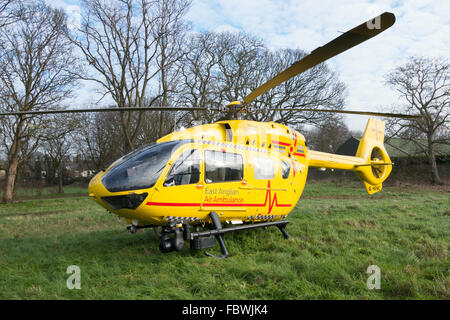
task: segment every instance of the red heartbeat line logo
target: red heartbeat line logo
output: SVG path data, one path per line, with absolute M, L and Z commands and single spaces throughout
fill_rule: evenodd
M 268 181 L 268 185 L 267 187 L 268 189 L 266 193 L 265 201 L 263 207 L 265 207 L 267 203 L 268 199 L 269 201 L 268 206 L 269 206 L 268 210 L 269 208 L 268 214 L 270 214 L 274 206 L 279 207 L 289 207 L 292 205 L 288 204 L 278 204 L 277 195 L 275 191 L 273 199 L 271 196 L 271 191 L 270 180 Z

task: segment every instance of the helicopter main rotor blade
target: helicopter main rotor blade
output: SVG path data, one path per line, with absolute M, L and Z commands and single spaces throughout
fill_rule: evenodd
M 304 111 L 311 112 L 309 111 L 316 112 L 338 113 L 347 114 L 364 115 L 375 116 L 388 117 L 395 118 L 414 119 L 418 119 L 422 116 L 418 115 L 410 115 L 406 114 L 388 113 L 377 112 L 359 111 L 342 110 L 328 109 L 318 109 L 298 108 L 276 108 L 272 109 L 264 109 L 264 111 L 293 111 L 306 112 Z
M 392 26 L 395 22 L 395 14 L 386 12 L 346 32 L 323 46 L 317 48 L 308 55 L 293 64 L 288 68 L 277 75 L 253 91 L 243 99 L 242 108 L 261 95 L 271 89 L 283 82 L 321 63 L 359 44 L 377 35 Z
M 123 108 L 103 108 L 81 109 L 71 109 L 51 110 L 29 111 L 22 111 L 12 112 L 0 113 L 0 116 L 25 115 L 51 114 L 76 113 L 98 112 L 137 111 L 209 111 L 218 111 L 218 109 L 195 108 L 185 107 L 144 107 L 140 108 L 132 107 L 125 107 Z

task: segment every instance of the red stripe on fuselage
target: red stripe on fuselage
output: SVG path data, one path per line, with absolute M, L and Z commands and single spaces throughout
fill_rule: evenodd
M 287 143 L 278 141 L 272 140 L 272 143 L 275 144 L 285 146 L 290 146 L 290 143 Z
M 305 154 L 297 153 L 293 153 L 293 155 L 298 156 L 305 157 Z
M 187 207 L 196 206 L 200 206 L 200 203 L 175 203 L 157 202 L 147 202 L 146 205 L 161 206 L 177 206 L 184 207 L 189 206 Z

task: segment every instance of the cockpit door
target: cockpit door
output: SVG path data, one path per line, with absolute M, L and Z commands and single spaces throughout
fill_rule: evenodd
M 173 161 L 170 160 L 171 166 L 162 183 L 157 187 L 149 205 L 163 207 L 168 210 L 164 213 L 166 220 L 182 218 L 191 221 L 199 219 L 200 215 L 200 201 L 202 194 L 202 187 L 201 183 L 202 179 L 201 167 L 202 157 L 200 150 L 196 149 L 186 149 L 177 157 L 175 156 Z

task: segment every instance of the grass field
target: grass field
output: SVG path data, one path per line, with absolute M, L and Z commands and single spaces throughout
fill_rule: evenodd
M 292 238 L 285 240 L 277 228 L 259 229 L 225 235 L 225 241 L 231 254 L 230 258 L 221 260 L 207 257 L 201 252 L 191 252 L 188 247 L 181 253 L 161 254 L 158 248 L 158 239 L 151 230 L 140 231 L 133 236 L 127 232 L 123 221 L 105 211 L 86 196 L 26 201 L 0 207 L 0 299 L 449 299 L 450 275 L 450 209 L 449 190 L 407 186 L 386 188 L 378 194 L 369 197 L 360 183 L 348 186 L 323 182 L 308 184 L 301 199 L 289 217 L 290 223 L 286 228 Z M 72 264 L 81 268 L 81 290 L 70 290 L 66 288 L 67 268 Z M 365 284 L 369 276 L 366 272 L 369 265 L 377 265 L 381 271 L 381 290 L 369 290 Z M 220 253 L 217 245 L 213 253 Z
M 87 186 L 78 185 L 72 184 L 74 185 L 64 186 L 64 194 L 58 194 L 58 187 L 24 187 L 18 188 L 15 193 L 14 199 L 18 201 L 23 200 L 39 198 L 40 199 L 60 197 L 75 196 L 85 195 L 87 192 Z M 3 197 L 3 190 L 0 190 L 0 197 Z

